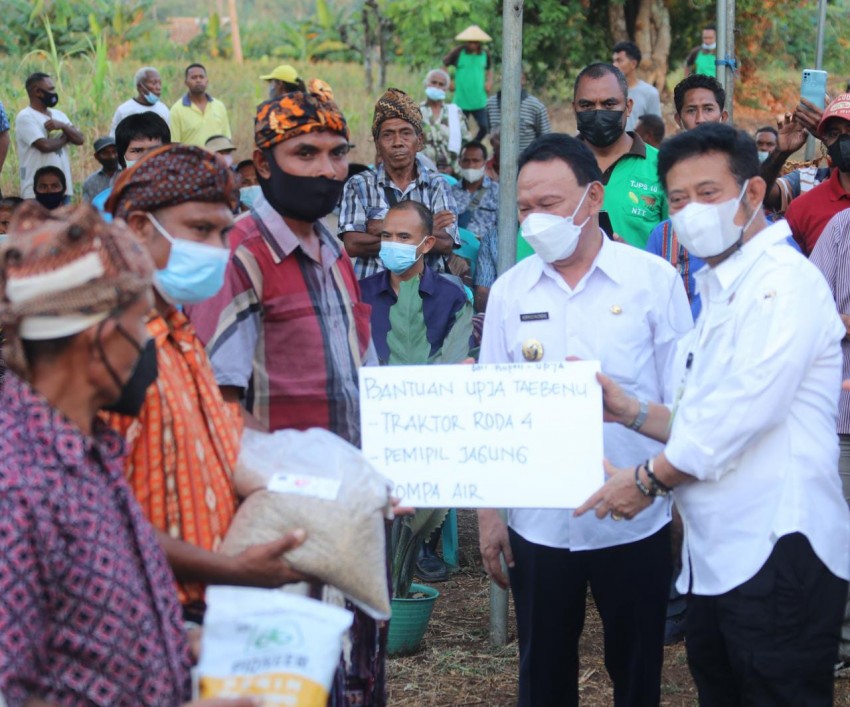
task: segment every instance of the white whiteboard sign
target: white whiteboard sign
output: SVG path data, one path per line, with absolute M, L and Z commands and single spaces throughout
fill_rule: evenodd
M 601 388 L 593 375 L 601 368 L 598 361 L 581 362 L 419 366 L 361 367 L 359 374 L 363 453 L 374 466 L 394 482 L 394 493 L 406 505 L 422 507 L 517 508 L 577 508 L 604 482 Z

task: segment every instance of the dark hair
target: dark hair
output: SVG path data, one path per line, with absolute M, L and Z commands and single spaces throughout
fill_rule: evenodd
M 703 31 L 706 30 L 711 30 L 716 32 L 716 25 L 713 23 L 708 23 L 703 26 Z
M 628 99 L 628 86 L 626 78 L 618 68 L 611 64 L 603 62 L 597 62 L 589 65 L 582 70 L 577 77 L 574 84 L 573 99 L 575 100 L 577 89 L 582 79 L 586 78 L 593 79 L 599 79 L 609 74 L 614 76 L 617 80 L 623 93 L 624 99 Z
M 725 90 L 716 79 L 710 76 L 702 74 L 691 74 L 678 83 L 674 89 L 674 99 L 676 114 L 680 115 L 683 108 L 686 94 L 690 90 L 702 88 L 712 92 L 721 111 L 724 109 L 726 96 Z
M 36 340 L 22 339 L 21 342 L 23 348 L 24 356 L 29 366 L 33 365 L 38 361 L 52 361 L 66 350 L 81 332 L 55 339 L 45 340 Z
M 770 125 L 766 125 L 759 128 L 755 131 L 755 135 L 765 132 L 773 134 L 778 140 L 778 133 L 777 129 Z
M 710 153 L 718 153 L 726 156 L 731 171 L 740 186 L 747 180 L 758 175 L 760 167 L 755 140 L 743 131 L 721 123 L 704 123 L 691 130 L 678 134 L 664 142 L 659 151 L 658 160 L 658 174 L 666 191 L 667 187 L 667 175 L 670 169 L 680 161 Z
M 24 199 L 18 196 L 7 196 L 0 199 L 0 210 L 8 210 L 13 212 L 20 204 L 24 202 Z
M 555 159 L 559 159 L 566 163 L 573 173 L 579 185 L 584 186 L 595 181 L 602 181 L 603 175 L 593 154 L 583 142 L 571 136 L 561 133 L 549 133 L 534 140 L 520 155 L 518 165 L 518 171 L 531 162 L 548 162 Z
M 115 139 L 119 162 L 122 166 L 126 168 L 125 154 L 131 140 L 146 138 L 153 139 L 160 139 L 163 145 L 171 143 L 171 134 L 168 125 L 162 117 L 150 110 L 140 113 L 128 116 L 118 123 L 115 130 Z
M 188 78 L 189 72 L 194 68 L 199 68 L 203 70 L 206 75 L 207 71 L 205 66 L 199 63 L 191 63 L 185 70 L 184 75 L 184 79 Z
M 461 154 L 468 149 L 472 148 L 481 150 L 485 162 L 488 158 L 488 151 L 485 145 L 481 142 L 477 140 L 472 140 L 463 145 L 461 150 Z
M 433 216 L 431 210 L 419 202 L 407 199 L 397 203 L 390 208 L 387 213 L 400 210 L 415 211 L 419 217 L 426 234 L 431 235 L 433 230 Z
M 40 167 L 34 174 L 33 181 L 33 189 L 35 189 L 39 182 L 40 178 L 46 175 L 53 175 L 57 177 L 61 183 L 63 192 L 67 190 L 67 181 L 64 172 L 58 167 L 51 165 Z
M 239 162 L 234 168 L 235 171 L 239 172 L 242 168 L 250 166 L 255 169 L 255 165 L 251 159 L 246 159 Z
M 37 83 L 39 83 L 45 79 L 50 78 L 49 74 L 42 72 L 34 72 L 28 76 L 25 82 L 25 88 L 28 94 L 32 90 Z
M 662 117 L 654 114 L 643 114 L 638 119 L 638 123 L 643 123 L 649 133 L 656 142 L 660 143 L 663 141 L 665 134 L 665 124 Z
M 628 41 L 621 41 L 614 46 L 612 52 L 615 54 L 621 52 L 625 53 L 629 58 L 636 61 L 639 66 L 642 59 L 642 54 L 640 49 L 634 42 Z
M 297 78 L 295 82 L 290 82 L 279 79 L 273 79 L 280 83 L 285 89 L 284 93 L 297 92 L 307 92 L 305 83 L 302 78 Z

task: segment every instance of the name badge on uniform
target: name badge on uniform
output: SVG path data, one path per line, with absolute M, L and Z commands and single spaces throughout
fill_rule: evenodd
M 537 313 L 533 313 L 521 314 L 520 318 L 522 322 L 533 321 L 540 321 L 549 319 L 549 312 L 539 312 Z

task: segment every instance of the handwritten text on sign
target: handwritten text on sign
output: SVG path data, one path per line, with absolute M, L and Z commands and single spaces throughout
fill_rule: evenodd
M 420 507 L 553 508 L 575 508 L 603 484 L 602 407 L 601 389 L 595 377 L 599 362 L 576 362 L 437 366 L 401 366 L 360 369 L 360 381 L 363 451 L 368 460 L 394 482 L 394 493 L 406 504 Z

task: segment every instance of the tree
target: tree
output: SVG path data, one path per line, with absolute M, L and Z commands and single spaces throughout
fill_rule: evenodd
M 614 42 L 632 39 L 642 52 L 642 61 L 640 67 L 645 79 L 660 91 L 664 90 L 666 77 L 669 66 L 669 58 L 672 40 L 670 10 L 663 0 L 627 0 L 620 2 L 610 0 L 608 8 L 609 31 Z

